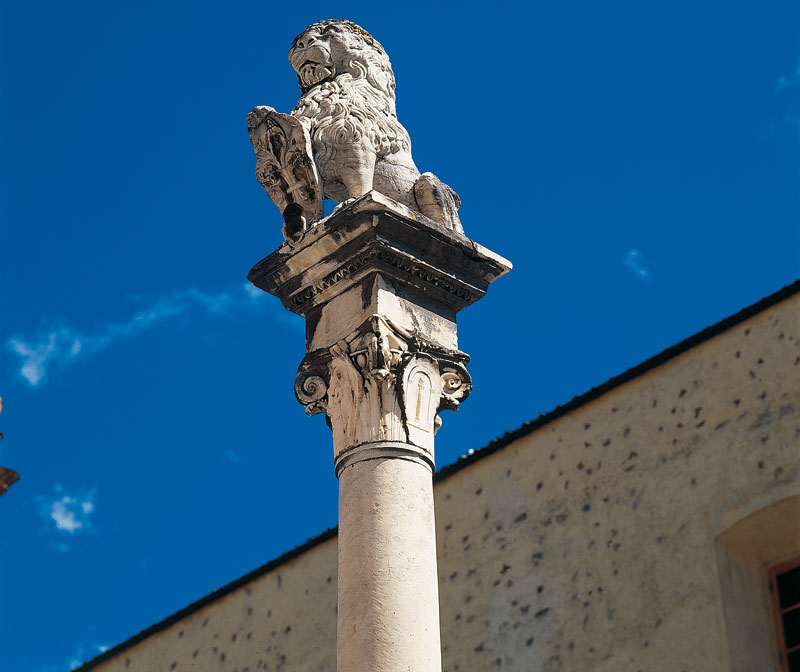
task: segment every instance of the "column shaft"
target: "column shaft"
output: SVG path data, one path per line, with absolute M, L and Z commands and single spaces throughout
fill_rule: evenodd
M 339 475 L 339 556 L 337 668 L 339 672 L 441 672 L 438 587 L 431 466 L 421 460 L 382 457 L 359 461 L 344 467 Z

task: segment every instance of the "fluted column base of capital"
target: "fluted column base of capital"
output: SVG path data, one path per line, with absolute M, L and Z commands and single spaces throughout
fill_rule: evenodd
M 337 650 L 337 668 L 339 672 L 441 672 L 438 588 L 431 459 L 415 446 L 398 442 L 377 442 L 359 446 L 341 455 L 337 462 L 339 481 L 339 596 Z

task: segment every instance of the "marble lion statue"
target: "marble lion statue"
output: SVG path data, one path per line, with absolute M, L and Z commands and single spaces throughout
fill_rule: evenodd
M 257 158 L 256 176 L 284 216 L 284 237 L 290 242 L 299 240 L 307 228 L 323 217 L 323 199 L 328 198 L 341 204 L 375 190 L 423 214 L 444 228 L 463 233 L 458 213 L 460 201 L 456 193 L 431 173 L 420 173 L 412 159 L 410 137 L 396 117 L 394 76 L 388 56 L 381 45 L 366 31 L 352 22 L 341 20 L 328 20 L 315 23 L 294 39 L 288 59 L 297 75 L 302 96 L 290 115 L 282 114 L 267 106 L 256 107 L 248 116 L 248 128 Z

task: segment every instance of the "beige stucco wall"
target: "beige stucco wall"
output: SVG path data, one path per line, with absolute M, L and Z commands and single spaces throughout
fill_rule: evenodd
M 95 666 L 83 666 L 105 671 L 155 672 L 165 670 L 212 670 L 245 672 L 287 670 L 335 670 L 336 611 L 336 538 L 335 537 L 195 611 L 174 623 Z
M 497 669 L 518 671 L 705 672 L 728 670 L 778 670 L 765 579 L 767 566 L 800 553 L 800 293 L 562 416 L 438 482 L 435 489 L 444 671 L 473 672 Z M 91 667 L 100 670 L 331 671 L 335 670 L 336 540 L 332 538 Z

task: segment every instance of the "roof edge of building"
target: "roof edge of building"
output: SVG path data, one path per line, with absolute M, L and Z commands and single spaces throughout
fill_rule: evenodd
M 100 664 L 126 650 L 153 634 L 165 629 L 190 614 L 245 585 L 257 578 L 283 565 L 313 548 L 336 536 L 339 527 L 333 527 L 310 539 L 303 544 L 292 549 L 276 558 L 201 598 L 108 650 L 76 669 L 80 671 L 90 670 Z
M 800 292 L 800 279 L 791 284 L 755 303 L 672 346 L 632 368 L 560 406 L 491 441 L 488 445 L 440 469 L 435 476 L 435 480 L 442 480 L 475 462 L 501 449 L 520 438 L 596 399 L 608 392 L 648 372 L 756 315 Z
M 513 442 L 562 417 L 608 392 L 654 369 L 681 354 L 742 323 L 752 317 L 800 292 L 800 279 L 793 283 L 669 348 L 587 392 L 523 425 L 493 440 L 486 446 L 440 469 L 434 476 L 434 483 L 444 480 L 459 471 L 507 446 Z M 315 537 L 196 601 L 112 648 L 81 666 L 78 671 L 88 671 L 134 645 L 255 579 L 271 571 L 337 535 L 339 527 L 332 527 Z

